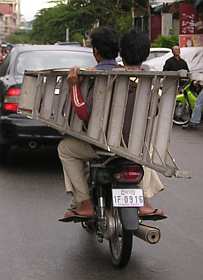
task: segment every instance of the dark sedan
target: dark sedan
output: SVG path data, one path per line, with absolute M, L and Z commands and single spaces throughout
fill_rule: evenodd
M 11 52 L 5 60 L 0 66 L 0 145 L 0 161 L 4 162 L 7 157 L 8 152 L 11 146 L 16 145 L 27 145 L 31 148 L 35 148 L 39 144 L 46 144 L 55 143 L 62 137 L 59 133 L 53 129 L 47 127 L 40 122 L 25 118 L 17 114 L 18 106 L 18 100 L 21 93 L 21 85 L 23 80 L 24 70 L 34 70 L 70 68 L 76 66 L 85 68 L 88 67 L 93 67 L 96 63 L 92 53 L 91 49 L 77 46 L 41 45 L 17 45 Z

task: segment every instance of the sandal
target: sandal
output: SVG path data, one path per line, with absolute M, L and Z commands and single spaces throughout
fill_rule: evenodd
M 59 221 L 64 222 L 69 222 L 77 220 L 78 222 L 78 220 L 81 221 L 85 221 L 91 219 L 89 218 L 94 218 L 94 215 L 88 215 L 90 216 L 84 215 L 80 215 L 77 211 L 77 210 L 72 209 L 64 213 L 64 217 L 59 219 Z
M 154 209 L 151 213 L 139 214 L 140 219 L 145 220 L 153 220 L 153 221 L 165 219 L 167 218 L 166 214 L 165 216 L 163 212 L 161 209 L 155 208 L 157 209 Z

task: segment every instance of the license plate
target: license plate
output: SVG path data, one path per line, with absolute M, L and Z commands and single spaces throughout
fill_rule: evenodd
M 144 201 L 143 190 L 141 189 L 112 189 L 113 206 L 116 207 L 140 207 L 144 206 Z

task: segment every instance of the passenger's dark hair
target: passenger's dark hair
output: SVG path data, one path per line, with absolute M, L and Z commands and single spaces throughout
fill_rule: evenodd
M 120 54 L 125 64 L 130 65 L 139 65 L 144 61 L 146 60 L 149 55 L 150 51 L 150 41 L 147 35 L 147 34 L 140 32 L 135 32 L 137 31 L 133 29 L 126 33 L 125 33 L 121 39 L 120 44 Z
M 96 48 L 97 50 L 100 54 L 103 59 L 114 59 L 118 56 L 119 46 L 119 42 L 118 35 L 116 31 L 109 27 L 100 27 L 95 29 L 94 29 L 90 36 L 92 48 Z

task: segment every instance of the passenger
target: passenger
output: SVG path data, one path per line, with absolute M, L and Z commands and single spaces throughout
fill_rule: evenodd
M 147 35 L 143 33 L 138 33 L 132 29 L 123 36 L 120 43 L 120 54 L 122 58 L 124 66 L 127 70 L 136 71 L 144 70 L 142 67 L 142 63 L 146 60 L 149 54 L 150 50 L 150 43 L 149 39 Z M 139 216 L 144 219 L 149 219 L 153 220 L 166 218 L 166 217 L 161 209 L 153 208 L 149 203 L 148 199 L 152 197 L 156 194 L 164 189 L 164 187 L 159 178 L 158 174 L 153 170 L 149 168 L 144 167 L 144 175 L 142 185 L 144 192 L 145 202 L 145 206 L 140 208 L 139 212 Z M 133 110 L 133 106 L 136 92 L 136 83 L 133 82 L 130 87 L 127 105 L 127 112 L 125 118 L 124 129 L 123 133 L 125 142 L 129 141 L 128 140 L 130 127 Z

